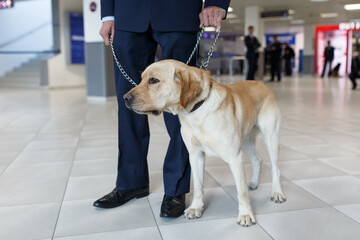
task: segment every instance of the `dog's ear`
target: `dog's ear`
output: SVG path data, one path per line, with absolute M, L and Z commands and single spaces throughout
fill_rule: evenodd
M 175 73 L 180 80 L 181 84 L 180 101 L 181 107 L 186 108 L 191 101 L 198 95 L 201 89 L 201 86 L 199 81 L 196 77 L 195 73 L 187 69 L 176 69 Z

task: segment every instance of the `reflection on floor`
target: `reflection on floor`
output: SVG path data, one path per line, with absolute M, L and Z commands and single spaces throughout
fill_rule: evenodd
M 270 201 L 271 177 L 268 157 L 263 144 L 259 138 L 258 150 L 264 161 L 261 184 L 257 190 L 250 192 L 252 203 L 258 222 L 255 226 L 244 228 L 236 224 L 237 206 L 234 184 L 229 168 L 221 159 L 207 158 L 205 181 L 205 199 L 206 209 L 202 218 L 190 221 L 181 217 L 177 219 L 163 219 L 159 217 L 160 204 L 163 196 L 162 165 L 168 139 L 162 118 L 150 117 L 151 141 L 148 159 L 150 171 L 151 193 L 147 198 L 131 201 L 119 208 L 108 210 L 94 209 L 92 202 L 113 189 L 116 175 L 117 133 L 116 102 L 87 102 L 85 89 L 49 90 L 0 89 L 0 239 L 8 240 L 45 239 L 108 239 L 287 239 L 360 239 L 360 91 L 350 91 L 350 82 L 345 79 L 321 79 L 305 76 L 291 79 L 286 77 L 282 82 L 267 83 L 274 91 L 280 104 L 283 118 L 281 130 L 279 166 L 281 170 L 283 189 L 289 201 L 278 206 Z M 240 78 L 221 77 L 217 80 L 226 82 L 239 80 Z M 249 178 L 251 166 L 247 160 L 246 169 Z M 191 193 L 186 197 L 189 203 L 192 197 Z

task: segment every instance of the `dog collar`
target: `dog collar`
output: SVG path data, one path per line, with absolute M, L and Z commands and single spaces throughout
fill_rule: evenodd
M 195 104 L 193 108 L 190 112 L 191 113 L 195 111 L 202 106 L 202 105 L 209 96 L 210 94 L 210 92 L 212 88 L 212 83 L 210 83 L 210 87 L 208 96 L 203 100 L 202 100 L 199 102 Z

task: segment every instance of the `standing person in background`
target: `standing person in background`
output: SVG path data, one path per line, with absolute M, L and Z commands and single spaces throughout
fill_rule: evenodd
M 292 76 L 292 60 L 295 56 L 295 54 L 294 50 L 290 47 L 288 43 L 285 43 L 285 50 L 284 54 L 285 64 L 285 68 L 286 76 Z
M 350 72 L 349 77 L 352 83 L 352 89 L 355 90 L 357 86 L 356 79 L 360 77 L 360 61 L 359 52 L 354 52 L 354 55 L 352 59 L 351 70 L 351 74 Z
M 184 62 L 188 59 L 196 43 L 199 26 L 215 26 L 218 31 L 221 27 L 221 21 L 225 18 L 230 0 L 206 0 L 203 10 L 203 0 L 101 0 L 101 15 L 103 23 L 100 33 L 105 42 L 106 46 L 110 46 L 109 37 L 113 39 L 115 53 L 127 73 L 138 84 L 141 80 L 141 72 L 154 61 L 156 51 L 158 44 L 162 47 L 162 59 L 174 59 Z M 94 202 L 94 207 L 107 208 L 114 208 L 122 205 L 131 199 L 144 197 L 149 194 L 149 178 L 147 160 L 147 156 L 150 136 L 147 116 L 138 114 L 126 108 L 123 97 L 133 86 L 124 77 L 114 63 L 116 89 L 118 104 L 118 170 L 115 190 Z M 170 139 L 168 149 L 163 166 L 164 194 L 160 212 L 160 217 L 177 217 L 182 215 L 185 209 L 185 194 L 189 192 L 190 180 L 190 172 L 189 155 L 181 137 L 178 117 L 168 113 L 163 113 L 164 120 Z M 157 79 L 149 79 L 149 84 L 156 83 Z M 194 66 L 196 61 L 195 56 L 190 64 Z
M 328 77 L 332 76 L 331 75 L 332 69 L 331 69 L 333 58 L 334 60 L 334 47 L 331 46 L 331 42 L 329 41 L 326 43 L 328 44 L 324 51 L 324 55 L 325 59 L 323 70 L 321 77 L 323 78 L 325 74 L 327 64 L 329 63 Z
M 246 80 L 255 80 L 254 75 L 257 69 L 257 66 L 258 54 L 257 50 L 260 46 L 260 44 L 255 36 L 253 36 L 254 28 L 253 26 L 249 26 L 248 29 L 249 35 L 246 36 L 245 41 L 245 42 L 247 49 L 246 57 L 248 61 L 248 71 L 247 75 Z
M 277 73 L 278 82 L 282 81 L 281 80 L 281 62 L 282 46 L 280 42 L 278 40 L 277 35 L 273 35 L 273 39 L 274 41 L 271 47 L 270 53 L 271 59 L 271 78 L 270 82 L 273 82 L 275 77 L 275 73 Z

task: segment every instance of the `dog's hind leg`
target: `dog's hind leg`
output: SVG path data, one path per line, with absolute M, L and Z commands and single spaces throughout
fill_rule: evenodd
M 281 120 L 280 111 L 278 107 L 273 105 L 274 106 L 263 107 L 264 110 L 259 112 L 258 121 L 258 126 L 263 135 L 264 140 L 267 148 L 272 166 L 272 193 L 271 200 L 277 203 L 281 203 L 287 200 L 282 190 L 280 179 L 280 171 L 278 167 L 279 140 L 278 136 Z
M 239 208 L 239 213 L 237 221 L 239 225 L 246 226 L 246 227 L 256 223 L 256 221 L 253 213 L 251 208 L 247 185 L 246 180 L 245 170 L 243 160 L 243 155 L 242 151 L 240 151 L 239 156 L 228 161 L 231 170 L 234 177 L 238 196 Z
M 250 190 L 254 190 L 257 189 L 259 182 L 259 178 L 261 170 L 262 165 L 262 161 L 260 157 L 258 155 L 256 151 L 256 136 L 258 132 L 258 130 L 256 126 L 250 133 L 248 137 L 243 141 L 242 148 L 244 152 L 250 159 L 252 163 L 253 171 L 252 179 L 248 186 Z

